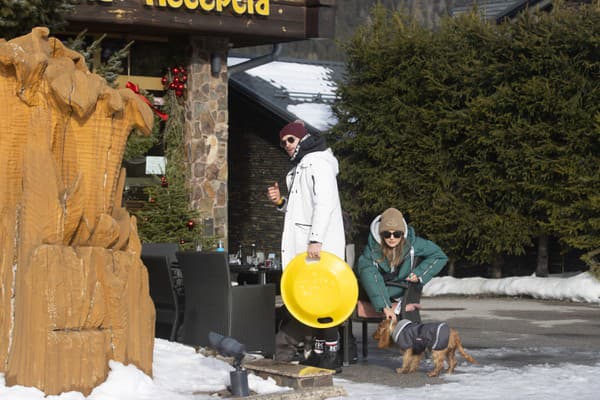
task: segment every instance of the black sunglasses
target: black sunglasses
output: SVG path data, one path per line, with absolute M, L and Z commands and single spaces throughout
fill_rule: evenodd
M 286 138 L 288 139 L 282 140 L 280 142 L 280 146 L 284 148 L 285 148 L 287 143 L 292 144 L 297 140 L 294 136 L 290 136 Z
M 403 237 L 403 232 L 399 230 L 391 232 L 390 231 L 386 231 L 382 232 L 382 236 L 386 239 L 387 239 L 393 236 L 395 238 L 399 238 Z

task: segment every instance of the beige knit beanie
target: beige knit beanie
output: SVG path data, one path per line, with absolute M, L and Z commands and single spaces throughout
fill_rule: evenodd
M 404 221 L 402 213 L 398 210 L 394 208 L 388 208 L 382 213 L 381 220 L 379 227 L 379 232 L 390 231 L 394 231 L 398 230 L 404 233 L 406 232 L 406 225 Z

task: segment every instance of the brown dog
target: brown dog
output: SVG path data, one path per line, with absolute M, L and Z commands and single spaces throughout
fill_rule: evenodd
M 413 332 L 422 332 L 425 325 L 436 325 L 434 324 L 419 324 L 413 323 L 407 320 L 393 321 L 389 318 L 381 322 L 373 336 L 374 340 L 378 340 L 378 348 L 389 348 L 394 341 L 398 344 L 403 352 L 403 361 L 402 368 L 397 368 L 396 373 L 411 373 L 416 371 L 423 356 L 425 348 L 429 348 L 432 352 L 434 368 L 428 375 L 430 377 L 438 376 L 444 367 L 444 359 L 448 364 L 447 373 L 452 373 L 457 365 L 455 355 L 456 349 L 468 361 L 474 364 L 477 364 L 476 360 L 464 351 L 458 332 L 454 329 L 449 328 L 443 323 L 437 325 L 437 332 L 440 333 L 440 326 L 449 331 L 447 337 L 447 346 L 443 346 L 445 341 L 441 342 L 443 348 L 435 346 L 440 344 L 438 338 L 435 338 L 436 344 L 432 346 L 428 345 L 421 348 L 413 342 L 421 341 L 420 346 L 424 346 L 425 341 L 411 333 L 409 327 L 416 328 Z M 408 339 L 402 340 L 400 335 L 404 329 L 404 334 L 408 334 Z M 399 323 L 402 324 L 401 329 L 396 329 Z M 407 340 L 411 341 L 413 344 L 407 344 Z M 415 352 L 415 348 L 422 351 Z

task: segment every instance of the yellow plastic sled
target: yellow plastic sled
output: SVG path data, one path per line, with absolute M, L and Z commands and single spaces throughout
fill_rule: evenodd
M 309 326 L 317 328 L 326 328 L 339 325 L 347 319 L 353 311 L 358 299 L 358 285 L 354 272 L 342 259 L 329 252 L 321 251 L 321 256 L 319 260 L 307 259 L 307 253 L 302 253 L 296 256 L 285 268 L 281 279 L 281 293 L 284 304 L 292 315 L 299 321 Z

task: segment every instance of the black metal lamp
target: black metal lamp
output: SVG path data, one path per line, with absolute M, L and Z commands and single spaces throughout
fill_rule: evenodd
M 226 337 L 220 334 L 211 331 L 208 338 L 211 346 L 221 355 L 227 357 L 233 357 L 234 361 L 232 366 L 236 369 L 230 372 L 230 389 L 233 395 L 237 397 L 244 397 L 249 396 L 249 391 L 247 370 L 243 369 L 241 365 L 242 360 L 246 352 L 245 345 L 230 337 Z

